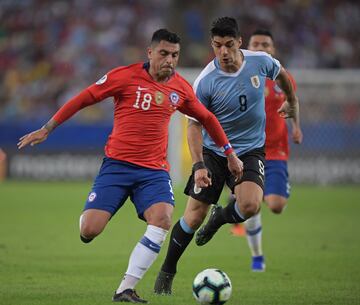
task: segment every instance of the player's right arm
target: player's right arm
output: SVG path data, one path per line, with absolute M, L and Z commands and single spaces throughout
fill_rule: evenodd
M 193 160 L 194 177 L 197 187 L 202 188 L 207 187 L 212 184 L 210 175 L 209 175 L 204 163 L 202 151 L 203 147 L 202 125 L 198 122 L 192 119 L 189 119 L 188 122 L 187 132 L 187 136 L 188 144 L 192 160 Z
M 194 168 L 197 162 L 202 162 L 202 140 L 201 125 L 205 128 L 213 140 L 223 151 L 227 158 L 229 171 L 238 179 L 241 178 L 243 171 L 243 163 L 236 155 L 232 148 L 222 127 L 214 114 L 207 109 L 198 99 L 190 86 L 190 88 L 187 101 L 181 109 L 179 108 L 181 112 L 198 121 L 197 125 L 192 123 L 188 132 L 188 140 L 189 148 L 191 152 L 194 164 Z
M 21 149 L 29 144 L 33 146 L 42 142 L 46 140 L 49 134 L 59 125 L 68 119 L 81 109 L 85 107 L 93 104 L 97 102 L 87 89 L 86 89 L 78 95 L 71 99 L 59 109 L 55 115 L 41 128 L 37 130 L 25 135 L 19 139 L 18 145 L 18 149 Z
M 32 146 L 40 143 L 46 140 L 49 134 L 58 126 L 70 118 L 79 111 L 84 108 L 99 102 L 107 97 L 114 96 L 120 89 L 121 84 L 124 83 L 124 79 L 127 75 L 125 66 L 120 68 L 117 68 L 109 72 L 94 84 L 84 90 L 64 104 L 46 124 L 41 128 L 21 137 L 17 143 L 18 149 L 20 149 L 30 144 Z

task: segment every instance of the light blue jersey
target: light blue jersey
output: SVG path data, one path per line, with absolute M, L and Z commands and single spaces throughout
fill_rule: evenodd
M 281 66 L 278 60 L 273 58 L 265 52 L 257 52 L 245 50 L 241 50 L 244 56 L 244 60 L 242 65 L 236 73 L 227 73 L 221 70 L 217 59 L 216 58 L 206 66 L 195 81 L 194 85 L 194 89 L 198 98 L 218 119 L 237 155 L 241 155 L 251 150 L 264 146 L 265 140 L 265 107 L 264 90 L 266 78 L 275 79 L 279 73 Z M 204 146 L 210 149 L 219 155 L 225 156 L 213 141 L 204 128 L 203 130 Z

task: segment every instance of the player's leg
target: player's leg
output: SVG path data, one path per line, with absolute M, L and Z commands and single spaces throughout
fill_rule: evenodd
M 287 204 L 287 198 L 282 196 L 278 195 L 271 194 L 264 197 L 264 200 L 270 209 L 274 214 L 281 214 L 284 210 Z
M 262 249 L 262 229 L 261 214 L 260 212 L 248 219 L 244 223 L 246 230 L 247 241 L 252 255 L 252 261 L 251 268 L 254 272 L 258 272 L 265 271 L 265 260 Z
M 177 263 L 181 256 L 192 239 L 196 230 L 200 227 L 206 216 L 209 209 L 209 205 L 193 198 L 188 196 L 188 202 L 184 214 L 174 226 L 172 230 L 167 254 L 164 262 L 161 268 L 161 270 L 167 273 L 175 274 L 177 270 Z
M 196 235 L 196 243 L 200 246 L 206 244 L 223 224 L 228 223 L 240 223 L 258 213 L 263 196 L 264 166 L 264 154 L 263 149 L 256 149 L 240 157 L 244 165 L 244 170 L 243 175 L 240 181 L 235 181 L 234 177 L 230 175 L 227 183 L 230 188 L 234 190 L 236 202 L 231 202 L 224 208 L 217 206 L 212 209 L 211 215 L 206 225 L 199 230 Z
M 143 169 L 140 174 L 142 176 L 137 187 L 133 191 L 131 198 L 135 205 L 139 217 L 147 222 L 147 227 L 145 232 L 131 253 L 127 270 L 113 298 L 114 301 L 124 301 L 141 303 L 146 301 L 140 298 L 135 292 L 134 288 L 150 267 L 157 257 L 171 224 L 171 219 L 173 210 L 174 200 L 170 177 L 167 172 L 147 169 Z
M 267 159 L 265 167 L 265 181 L 264 200 L 272 211 L 277 214 L 281 213 L 285 206 L 289 195 L 289 188 L 286 161 L 268 160 Z M 261 216 L 260 213 L 250 218 L 245 223 L 248 243 L 252 254 L 252 271 L 265 271 L 265 259 L 262 250 L 262 229 Z
M 262 250 L 262 231 L 261 214 L 260 212 L 246 220 L 243 225 L 239 224 L 233 224 L 231 231 L 234 235 L 241 236 L 246 235 L 248 244 L 252 255 L 252 262 L 251 267 L 253 271 L 265 271 L 265 267 L 264 258 Z M 228 203 L 236 202 L 235 195 L 231 194 L 228 199 Z M 267 178 L 267 176 L 266 167 L 265 168 L 265 174 Z
M 203 189 L 196 188 L 194 178 L 194 173 L 190 176 L 187 184 L 183 192 L 189 196 L 186 208 L 183 216 L 173 227 L 166 257 L 156 280 L 154 288 L 155 293 L 160 294 L 171 294 L 172 282 L 177 270 L 177 265 L 180 258 L 191 241 L 195 232 L 203 222 L 209 209 L 210 204 L 217 203 L 221 193 L 225 179 L 226 158 L 222 158 L 207 150 L 204 150 L 204 160 L 207 167 L 212 175 L 212 185 Z
M 173 227 L 165 260 L 155 282 L 154 288 L 154 292 L 158 294 L 172 294 L 172 283 L 177 270 L 177 264 L 180 258 L 193 238 L 195 232 L 200 226 L 204 220 L 209 209 L 209 205 L 190 197 L 189 196 L 187 205 L 183 216 Z
M 102 232 L 111 217 L 111 213 L 107 211 L 96 209 L 87 209 L 81 214 L 80 219 L 80 237 L 83 242 L 87 243 L 91 241 L 98 235 Z
M 125 170 L 127 165 L 115 160 L 105 157 L 100 170 L 95 180 L 91 191 L 88 196 L 84 210 L 80 217 L 80 238 L 85 243 L 89 242 L 103 231 L 106 225 L 112 216 L 122 205 L 128 197 L 128 186 L 131 181 L 131 176 Z
M 265 169 L 266 175 L 266 184 L 264 196 L 264 200 L 273 213 L 277 214 L 281 214 L 286 206 L 288 199 L 290 195 L 290 186 L 288 178 L 287 162 L 282 160 L 267 160 Z

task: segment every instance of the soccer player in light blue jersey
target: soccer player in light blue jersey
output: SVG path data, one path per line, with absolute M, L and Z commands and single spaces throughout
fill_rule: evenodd
M 188 139 L 191 155 L 194 162 L 193 167 L 193 173 L 190 177 L 184 192 L 190 196 L 183 216 L 173 227 L 167 255 L 156 280 L 154 289 L 157 294 L 171 294 L 172 282 L 177 269 L 177 263 L 183 253 L 207 215 L 210 205 L 214 204 L 209 220 L 196 234 L 196 244 L 200 246 L 206 244 L 224 223 L 240 223 L 258 213 L 263 196 L 264 182 L 265 109 L 264 90 L 266 78 L 276 80 L 286 96 L 286 100 L 278 110 L 279 114 L 284 117 L 291 117 L 298 121 L 298 101 L 287 73 L 277 60 L 264 52 L 257 52 L 240 49 L 242 42 L 236 20 L 229 17 L 223 17 L 214 21 L 211 30 L 211 44 L 216 57 L 203 70 L 194 83 L 194 89 L 198 98 L 218 119 L 232 144 L 233 148 L 243 163 L 244 170 L 241 179 L 237 179 L 227 170 L 227 162 L 223 151 L 217 148 L 207 133 L 197 121 L 190 118 L 188 129 Z M 217 204 L 225 182 L 232 191 L 236 198 L 236 202 L 232 202 L 224 208 Z M 211 175 L 212 183 L 206 188 L 201 188 L 195 184 L 194 172 L 199 170 L 208 171 Z

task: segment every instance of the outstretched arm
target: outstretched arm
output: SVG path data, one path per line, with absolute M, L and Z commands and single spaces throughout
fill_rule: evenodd
M 32 147 L 33 146 L 42 142 L 46 140 L 50 132 L 58 125 L 55 120 L 51 119 L 43 126 L 43 127 L 37 130 L 25 135 L 19 139 L 19 142 L 17 143 L 18 149 L 20 149 L 28 145 L 29 143 Z
M 42 142 L 46 140 L 49 134 L 59 125 L 68 119 L 81 109 L 92 104 L 96 103 L 96 101 L 93 97 L 88 90 L 84 90 L 78 95 L 70 100 L 58 110 L 58 111 L 43 127 L 37 130 L 25 135 L 19 139 L 19 141 L 17 144 L 19 150 L 29 144 L 33 146 Z

